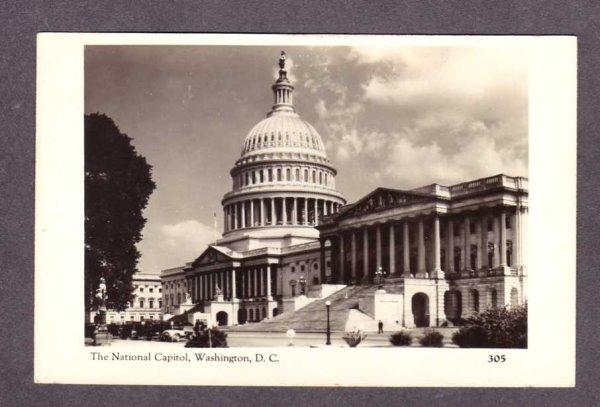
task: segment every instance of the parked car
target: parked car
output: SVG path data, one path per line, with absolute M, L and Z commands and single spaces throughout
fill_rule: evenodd
M 160 335 L 160 340 L 170 342 L 178 342 L 185 339 L 189 339 L 193 331 L 182 328 L 174 328 L 163 331 Z

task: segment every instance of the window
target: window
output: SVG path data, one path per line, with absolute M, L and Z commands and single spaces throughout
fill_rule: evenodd
M 293 265 L 291 268 L 291 272 L 294 273 L 295 272 L 295 268 Z
M 512 218 L 508 213 L 505 218 L 505 225 L 506 229 L 510 229 L 511 227 L 511 220 Z
M 140 308 L 143 308 L 144 306 L 144 300 L 139 300 L 139 304 Z
M 494 243 L 490 242 L 488 244 L 488 268 L 492 268 L 494 263 L 494 258 L 495 248 Z
M 149 308 L 152 308 L 150 309 L 154 308 L 153 305 L 154 305 L 154 301 L 153 300 L 149 300 Z
M 153 288 L 151 288 L 153 287 L 149 288 L 149 292 L 152 293 L 153 293 Z
M 321 184 L 322 186 L 323 182 L 323 173 L 321 172 L 319 172 L 319 184 Z
M 161 308 L 162 308 L 162 300 L 158 300 L 158 307 Z
M 469 229 L 470 234 L 474 234 L 475 232 L 475 222 L 470 222 Z
M 460 225 L 456 224 L 455 223 L 453 230 L 454 236 L 459 238 L 461 229 Z
M 304 171 L 304 175 L 303 179 L 306 183 L 307 182 L 309 181 L 308 176 L 308 171 L 306 168 Z
M 295 181 L 299 181 L 300 177 L 300 171 L 301 170 L 297 169 L 295 171 Z
M 277 171 L 277 181 L 281 181 L 282 179 L 282 172 L 281 168 L 278 168 Z
M 460 271 L 461 255 L 461 248 L 459 247 L 455 247 L 454 250 L 454 269 L 456 272 Z
M 315 183 L 316 183 L 316 173 L 313 169 L 312 174 L 312 182 Z
M 131 316 L 130 319 L 132 321 L 134 321 L 134 316 Z
M 271 182 L 272 182 L 273 178 L 273 176 L 272 169 L 268 169 L 268 181 Z
M 140 321 L 143 321 L 144 320 L 144 316 L 142 314 L 140 317 Z
M 330 260 L 327 260 L 326 264 L 326 268 L 329 269 L 331 268 L 331 264 Z
M 179 292 L 177 295 L 177 304 L 181 303 L 181 295 Z
M 305 266 L 303 265 L 301 265 L 300 268 L 301 271 L 304 271 L 305 270 Z
M 291 180 L 291 171 L 288 167 L 286 170 L 286 180 L 289 181 Z
M 319 266 L 317 262 L 315 262 L 313 266 L 313 268 L 314 270 L 318 270 Z
M 264 181 L 264 173 L 261 169 L 259 172 L 259 177 L 260 183 L 263 183 Z
M 162 293 L 162 288 L 159 288 L 159 293 Z
M 493 219 L 489 218 L 488 217 L 487 224 L 487 228 L 488 232 L 493 231 Z
M 142 287 L 140 287 L 139 290 L 140 292 L 144 292 L 144 288 Z
M 472 270 L 476 270 L 477 268 L 477 249 L 478 249 L 477 245 L 474 245 L 474 244 L 470 246 L 470 267 Z

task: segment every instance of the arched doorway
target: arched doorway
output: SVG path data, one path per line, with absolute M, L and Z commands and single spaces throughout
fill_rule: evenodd
M 217 324 L 220 326 L 226 326 L 228 323 L 228 315 L 225 311 L 221 311 L 216 314 L 216 316 Z
M 247 317 L 246 310 L 242 309 L 239 309 L 238 312 L 238 322 L 239 324 L 243 324 L 246 323 L 247 319 Z
M 418 327 L 429 327 L 429 301 L 427 295 L 423 293 L 416 293 L 412 298 L 412 311 L 414 319 L 415 325 Z
M 444 310 L 446 315 L 446 319 L 454 323 L 458 322 L 460 320 L 462 312 L 462 295 L 460 291 L 456 290 L 449 290 L 444 293 Z

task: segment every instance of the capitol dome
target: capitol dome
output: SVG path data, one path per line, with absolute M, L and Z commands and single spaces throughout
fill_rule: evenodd
M 337 172 L 327 157 L 323 142 L 317 130 L 296 113 L 293 103 L 293 86 L 288 79 L 285 67 L 285 53 L 281 52 L 279 76 L 272 88 L 274 95 L 274 104 L 268 115 L 250 130 L 244 140 L 241 153 L 230 172 L 232 179 L 232 190 L 223 196 L 224 220 L 224 234 L 219 244 L 241 251 L 262 247 L 281 247 L 314 241 L 318 238 L 318 232 L 315 228 L 322 216 L 335 212 L 346 202 L 342 194 L 335 189 L 335 179 Z

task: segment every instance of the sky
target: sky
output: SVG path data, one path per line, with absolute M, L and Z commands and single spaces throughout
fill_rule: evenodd
M 528 95 L 527 56 L 517 49 L 437 47 L 308 47 L 286 46 L 288 76 L 295 86 L 294 99 L 296 111 L 320 133 L 330 159 L 338 170 L 337 187 L 351 203 L 380 186 L 407 189 L 434 183 L 447 185 L 503 173 L 514 176 L 528 176 Z M 142 254 L 137 268 L 144 273 L 158 273 L 164 269 L 182 265 L 198 256 L 216 237 L 213 213 L 217 215 L 218 234 L 222 231 L 221 197 L 231 189 L 230 169 L 240 155 L 243 141 L 249 130 L 266 115 L 273 103 L 271 87 L 277 75 L 277 63 L 281 47 L 243 46 L 87 46 L 85 56 L 85 113 L 105 113 L 113 119 L 122 132 L 133 138 L 136 149 L 153 167 L 152 176 L 157 186 L 144 213 L 147 220 L 138 248 Z

